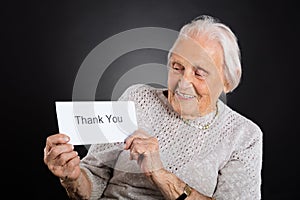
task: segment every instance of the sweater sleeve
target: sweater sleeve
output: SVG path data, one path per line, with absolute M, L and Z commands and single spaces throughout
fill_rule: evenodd
M 235 144 L 235 148 L 229 160 L 225 166 L 221 169 L 219 171 L 218 181 L 217 185 L 216 190 L 213 196 L 218 200 L 238 199 L 243 200 L 257 200 L 261 199 L 261 180 L 262 158 L 262 132 L 258 126 L 251 122 L 248 122 L 248 124 L 244 124 L 240 132 L 240 136 L 236 138 Z
M 120 153 L 123 145 L 115 143 L 109 144 L 93 144 L 91 145 L 87 154 L 81 161 L 80 166 L 86 173 L 92 185 L 91 200 L 95 199 L 99 199 L 103 193 L 113 172 L 113 170 L 116 160 Z

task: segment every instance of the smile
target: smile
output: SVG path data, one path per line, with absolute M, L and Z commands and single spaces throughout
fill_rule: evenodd
M 192 99 L 197 96 L 194 95 L 186 94 L 182 93 L 177 90 L 176 89 L 175 94 L 181 99 Z

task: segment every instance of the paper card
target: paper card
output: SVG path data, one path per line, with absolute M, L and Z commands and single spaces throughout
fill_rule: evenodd
M 134 101 L 55 101 L 59 132 L 64 133 L 70 137 L 70 143 L 74 145 L 82 145 L 98 143 L 107 143 L 122 142 L 137 129 L 137 122 Z

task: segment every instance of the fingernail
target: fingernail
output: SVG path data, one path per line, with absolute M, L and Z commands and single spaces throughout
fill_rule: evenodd
M 69 137 L 64 137 L 64 139 L 67 143 L 69 141 Z

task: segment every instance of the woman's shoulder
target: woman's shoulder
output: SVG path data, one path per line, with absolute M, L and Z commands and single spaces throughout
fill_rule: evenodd
M 243 143 L 247 143 L 255 141 L 261 141 L 263 137 L 263 132 L 261 128 L 255 121 L 243 114 L 233 109 L 226 105 L 231 116 L 231 120 L 233 120 L 234 121 L 232 129 L 234 134 L 238 140 L 239 141 Z
M 252 119 L 232 108 L 224 103 L 223 103 L 227 114 L 225 115 L 227 116 L 226 119 L 227 123 L 231 123 L 233 131 L 236 132 L 242 132 L 244 136 L 245 134 L 246 133 L 250 134 L 248 136 L 261 138 L 262 136 L 262 130 L 260 126 Z

